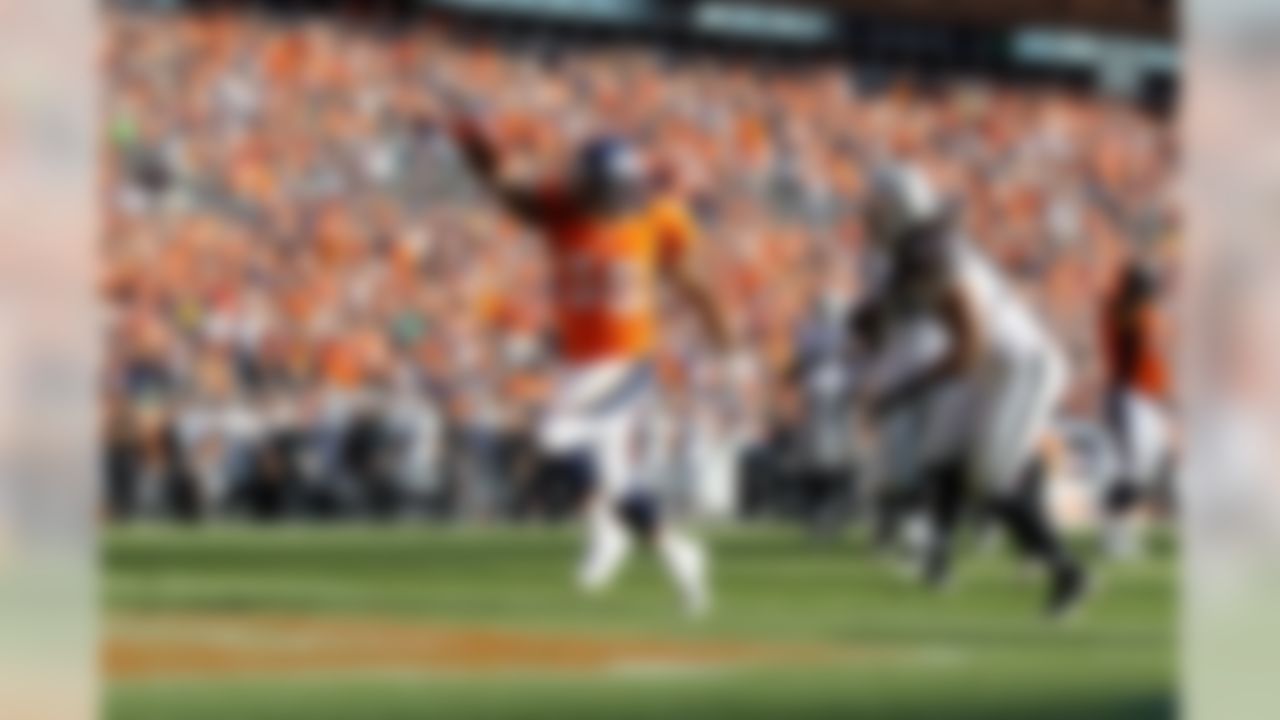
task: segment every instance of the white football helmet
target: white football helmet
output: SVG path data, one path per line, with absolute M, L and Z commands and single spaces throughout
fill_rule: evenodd
M 911 230 L 937 222 L 947 213 L 947 207 L 942 197 L 926 174 L 914 165 L 890 163 L 877 167 L 872 174 L 866 200 L 867 221 L 872 240 L 877 243 L 887 245 L 895 243 Z

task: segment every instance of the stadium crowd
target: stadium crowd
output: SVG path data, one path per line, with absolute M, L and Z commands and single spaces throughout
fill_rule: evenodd
M 543 258 L 533 237 L 474 187 L 441 123 L 446 110 L 462 101 L 500 119 L 502 138 L 530 174 L 546 170 L 577 141 L 600 129 L 628 135 L 658 159 L 669 188 L 689 198 L 701 222 L 703 260 L 749 346 L 755 391 L 737 399 L 732 427 L 705 420 L 699 370 L 703 350 L 675 316 L 659 364 L 674 407 L 672 436 L 690 458 L 717 458 L 752 487 L 769 485 L 806 434 L 815 383 L 803 360 L 826 353 L 865 277 L 859 200 L 870 161 L 887 153 L 920 163 L 960 202 L 968 230 L 1017 278 L 1070 350 L 1074 373 L 1068 411 L 1081 418 L 1096 414 L 1100 389 L 1099 306 L 1127 254 L 1171 235 L 1174 149 L 1170 124 L 1119 99 L 1053 89 L 954 78 L 938 81 L 819 61 L 798 64 L 626 45 L 607 48 L 488 36 L 460 38 L 441 20 L 398 24 L 284 20 L 251 13 L 137 13 L 117 10 L 106 15 L 104 206 L 108 356 L 105 376 L 108 497 L 115 515 L 236 509 L 258 515 L 427 512 L 485 516 L 555 511 L 556 500 L 527 492 L 527 432 L 551 372 Z

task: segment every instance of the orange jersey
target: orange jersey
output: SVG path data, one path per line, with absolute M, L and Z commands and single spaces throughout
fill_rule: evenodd
M 688 251 L 697 235 L 690 215 L 680 204 L 664 200 L 636 213 L 604 219 L 589 217 L 570 211 L 550 214 L 546 222 L 551 255 L 552 291 L 556 330 L 563 356 L 572 363 L 643 356 L 654 351 L 658 336 L 657 297 L 662 268 Z

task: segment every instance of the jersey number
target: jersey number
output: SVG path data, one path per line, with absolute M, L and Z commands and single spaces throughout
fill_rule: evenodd
M 567 258 L 560 280 L 560 293 L 563 303 L 575 309 L 585 311 L 605 311 L 617 313 L 628 313 L 644 308 L 648 300 L 644 269 L 639 263 L 582 253 Z

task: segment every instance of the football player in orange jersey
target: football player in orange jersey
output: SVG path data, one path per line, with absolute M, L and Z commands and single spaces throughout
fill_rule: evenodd
M 644 433 L 658 395 L 652 360 L 659 334 L 658 294 L 663 285 L 672 289 L 689 306 L 719 349 L 728 349 L 729 333 L 723 316 L 691 259 L 696 232 L 690 213 L 676 200 L 660 196 L 643 156 L 624 141 L 608 137 L 591 140 L 580 147 L 567 177 L 536 185 L 513 183 L 504 176 L 497 144 L 473 114 L 453 124 L 453 133 L 470 165 L 510 211 L 540 230 L 550 254 L 555 328 L 562 366 L 539 428 L 539 441 L 552 474 L 576 473 L 585 486 L 586 547 L 578 572 L 579 587 L 592 594 L 608 587 L 638 539 L 656 549 L 691 616 L 704 614 L 710 607 L 707 552 L 699 540 L 664 513 L 657 493 L 642 466 Z
M 1160 348 L 1158 306 L 1160 291 L 1156 268 L 1140 259 L 1133 259 L 1122 271 L 1115 289 L 1103 308 L 1101 327 L 1106 373 L 1105 418 L 1116 447 L 1117 473 L 1105 497 L 1104 510 L 1106 518 L 1105 538 L 1108 550 L 1114 557 L 1125 558 L 1139 551 L 1134 525 L 1134 516 L 1142 501 L 1172 468 L 1173 452 L 1165 405 L 1169 392 L 1169 374 Z

